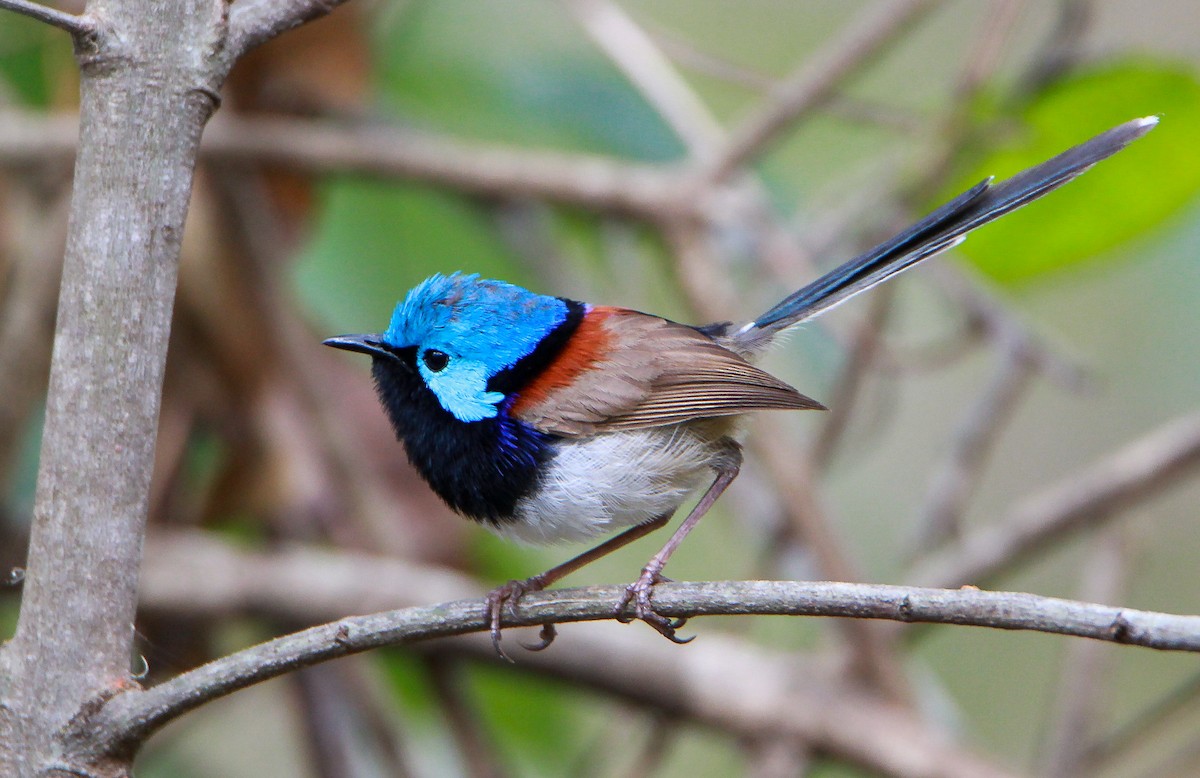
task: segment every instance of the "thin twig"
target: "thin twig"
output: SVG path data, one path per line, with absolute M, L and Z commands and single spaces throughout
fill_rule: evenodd
M 705 318 L 723 320 L 734 316 L 737 308 L 735 293 L 715 256 L 709 231 L 692 223 L 681 221 L 671 221 L 662 225 L 663 238 L 675 258 L 676 272 L 679 285 L 696 313 Z
M 1079 364 L 1063 354 L 1023 322 L 974 274 L 959 263 L 940 262 L 932 264 L 928 272 L 944 292 L 961 305 L 968 317 L 982 329 L 988 338 L 1010 343 L 1019 348 L 1033 364 L 1041 375 L 1067 389 L 1080 390 L 1088 385 L 1086 370 Z
M 68 32 L 74 37 L 79 38 L 93 34 L 96 28 L 94 20 L 87 16 L 70 14 L 27 0 L 0 0 L 0 10 L 8 10 L 37 20 Z
M 710 182 L 719 182 L 728 178 L 763 149 L 800 116 L 828 98 L 843 80 L 870 62 L 910 24 L 936 4 L 930 0 L 893 0 L 887 4 L 871 10 L 809 59 L 804 65 L 775 88 L 760 107 L 731 132 L 727 143 L 706 166 L 703 177 Z
M 1160 735 L 1167 723 L 1180 714 L 1193 708 L 1200 696 L 1200 672 L 1196 672 L 1107 737 L 1091 745 L 1085 755 L 1085 765 L 1098 769 L 1100 765 L 1110 765 L 1116 763 L 1120 758 L 1153 741 Z
M 679 740 L 679 723 L 676 719 L 663 715 L 658 715 L 644 729 L 646 734 L 645 739 L 638 750 L 632 763 L 626 774 L 630 778 L 644 778 L 654 775 L 671 754 L 672 749 Z
M 793 449 L 779 436 L 759 435 L 750 442 L 750 447 L 760 458 L 777 489 L 795 536 L 813 556 L 820 575 L 832 580 L 849 581 L 863 580 L 863 576 L 845 551 L 845 545 L 822 505 L 813 481 L 813 468 L 802 452 Z M 859 621 L 846 621 L 835 624 L 843 633 L 849 648 L 847 664 L 859 677 L 868 679 L 887 691 L 894 700 L 905 700 L 908 696 L 907 682 L 892 645 L 877 625 Z
M 426 668 L 436 696 L 448 723 L 467 778 L 502 778 L 505 774 L 495 749 L 481 726 L 476 713 L 460 689 L 461 664 L 443 656 L 434 655 L 428 658 Z
M 1012 778 L 1010 774 L 942 736 L 936 727 L 857 684 L 832 675 L 829 668 L 794 654 L 769 651 L 728 635 L 709 634 L 682 653 L 650 631 L 598 623 L 577 625 L 561 634 L 556 650 L 524 655 L 515 669 L 562 679 L 631 701 L 653 711 L 664 711 L 745 739 L 781 737 L 862 766 L 869 773 L 902 778 Z M 294 549 L 270 554 L 234 548 L 201 533 L 178 532 L 149 538 L 142 602 L 147 608 L 193 619 L 258 614 L 317 622 L 340 617 L 353 610 L 403 606 L 423 597 L 434 599 L 463 596 L 478 588 L 463 574 L 433 568 L 421 568 L 402 560 L 321 549 Z M 453 652 L 494 663 L 495 653 L 487 636 L 478 635 L 424 645 L 427 651 Z M 425 581 L 440 594 L 424 592 L 418 582 Z
M 1068 645 L 1063 655 L 1053 706 L 1054 715 L 1046 731 L 1045 751 L 1040 774 L 1064 778 L 1094 774 L 1093 765 L 1087 764 L 1088 748 L 1098 730 L 1098 714 L 1111 710 L 1101 695 L 1111 689 L 1102 685 L 1112 677 L 1110 669 L 1115 656 L 1110 647 L 1090 641 L 1077 641 Z M 1098 602 L 1113 602 L 1123 597 L 1129 565 L 1130 543 L 1128 526 L 1114 525 L 1095 538 L 1093 550 L 1083 568 L 1083 580 L 1078 591 L 1079 597 Z
M 1084 526 L 1095 526 L 1149 497 L 1156 495 L 1200 466 L 1200 412 L 1172 420 L 1067 479 L 1020 504 L 1002 521 L 974 532 L 920 565 L 907 578 L 918 585 L 954 587 L 970 584 L 983 584 L 1017 559 L 1027 559 L 1066 535 Z
M 729 83 L 736 84 L 757 91 L 765 91 L 773 87 L 777 82 L 776 78 L 766 73 L 743 65 L 737 64 L 699 48 L 677 31 L 652 22 L 643 21 L 642 25 L 646 34 L 650 36 L 661 51 L 684 68 Z
M 956 87 L 956 103 L 964 108 L 969 107 L 974 97 L 987 83 L 999 67 L 1005 54 L 1009 51 L 1009 41 L 1024 5 L 1024 0 L 992 0 L 987 13 L 975 36 L 970 56 L 961 71 L 961 76 Z
M 857 407 L 857 401 L 869 371 L 880 349 L 882 332 L 887 322 L 895 295 L 896 285 L 890 285 L 875 292 L 871 297 L 867 314 L 859 324 L 852 338 L 852 343 L 836 381 L 828 402 L 829 410 L 812 444 L 810 457 L 816 470 L 824 471 L 830 466 L 837 448 L 849 425 L 852 410 Z
M 961 534 L 961 523 L 969 501 L 983 475 L 988 459 L 1004 427 L 1029 383 L 1032 366 L 1019 345 L 1002 344 L 998 364 L 991 379 L 965 414 L 953 436 L 947 456 L 932 478 L 917 533 L 916 549 L 931 549 Z
M 1074 67 L 1082 57 L 1084 49 L 1082 44 L 1095 16 L 1095 0 L 1059 0 L 1059 17 L 1052 33 L 1038 52 L 1029 58 L 1030 65 L 1023 75 L 1016 93 L 1021 96 L 1036 94 Z
M 626 75 L 686 145 L 692 158 L 704 159 L 722 142 L 724 133 L 719 123 L 695 93 L 679 75 L 654 40 L 618 5 L 610 0 L 574 0 L 566 6 L 575 13 L 584 29 Z
M 393 747 L 386 729 L 381 726 L 381 716 L 370 696 L 362 694 L 346 665 L 340 663 L 313 666 L 294 674 L 306 736 L 302 745 L 308 752 L 308 761 L 314 773 L 322 778 L 355 778 L 363 775 L 386 774 L 400 778 L 408 778 L 409 773 L 403 760 Z

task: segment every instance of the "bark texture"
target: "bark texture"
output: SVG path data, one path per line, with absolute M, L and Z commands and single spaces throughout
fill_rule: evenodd
M 173 0 L 169 2 L 91 2 L 86 12 L 93 30 L 75 38 L 81 73 L 80 135 L 25 587 L 17 633 L 0 655 L 0 775 L 125 775 L 128 760 L 73 752 L 63 735 L 67 724 L 101 700 L 131 684 L 130 661 L 138 580 L 158 412 L 182 234 L 201 131 L 217 104 L 217 90 L 225 74 L 226 5 L 218 0 Z

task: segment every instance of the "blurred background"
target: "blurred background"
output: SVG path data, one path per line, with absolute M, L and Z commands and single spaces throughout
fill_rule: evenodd
M 766 360 L 769 369 L 833 408 L 828 414 L 762 414 L 752 425 L 743 475 L 670 563 L 673 579 L 826 579 L 1011 589 L 1176 613 L 1199 611 L 1200 447 L 1200 11 L 1191 0 L 787 2 L 783 0 L 357 1 L 258 50 L 236 67 L 206 139 L 187 228 L 164 396 L 135 667 L 152 683 L 243 646 L 340 615 L 469 596 L 540 571 L 582 549 L 516 547 L 449 513 L 410 470 L 374 397 L 366 362 L 320 347 L 324 336 L 383 330 L 396 300 L 430 272 L 473 271 L 572 298 L 651 311 L 688 323 L 751 318 L 791 290 L 987 175 L 1007 176 L 1131 117 L 1161 115 L 1156 131 L 1066 188 L 978 233 L 947 257 L 802 329 Z M 1200 667 L 1192 657 L 1035 634 L 778 618 L 693 620 L 694 644 L 671 647 L 642 625 L 567 625 L 547 653 L 527 654 L 507 635 L 515 666 L 497 660 L 484 640 L 448 641 L 345 659 L 240 692 L 186 717 L 153 739 L 140 761 L 140 776 L 690 776 L 1027 775 L 1187 776 L 1200 774 Z M 0 486 L 0 638 L 14 627 L 33 491 L 76 126 L 76 67 L 63 34 L 9 13 L 0 28 Z M 566 584 L 629 582 L 666 537 L 652 536 L 574 575 Z

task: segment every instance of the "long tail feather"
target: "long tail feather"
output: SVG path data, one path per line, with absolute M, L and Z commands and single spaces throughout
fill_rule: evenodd
M 1157 117 L 1145 117 L 1120 125 L 998 184 L 988 179 L 943 205 L 909 228 L 793 293 L 741 330 L 735 337 L 756 338 L 811 318 L 917 264 L 962 242 L 969 231 L 1031 202 L 1074 178 L 1096 163 L 1114 154 L 1152 129 L 1157 123 Z

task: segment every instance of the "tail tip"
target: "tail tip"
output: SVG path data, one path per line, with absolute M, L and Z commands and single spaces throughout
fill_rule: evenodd
M 1144 136 L 1156 127 L 1160 120 L 1160 115 L 1150 115 L 1126 121 L 1102 135 L 1116 141 L 1115 151 Z

